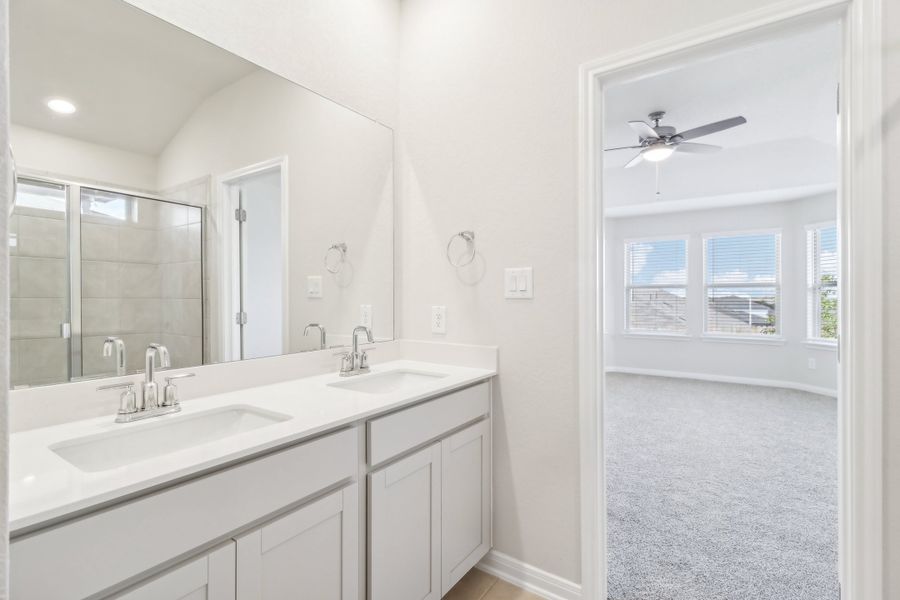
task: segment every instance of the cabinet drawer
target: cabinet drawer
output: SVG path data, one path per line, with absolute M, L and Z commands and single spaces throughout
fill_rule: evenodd
M 149 570 L 189 555 L 204 546 L 302 499 L 356 475 L 358 466 L 357 430 L 348 429 L 288 448 L 135 499 L 14 540 L 11 544 L 11 597 L 49 600 L 87 597 L 121 584 L 130 584 Z
M 488 414 L 490 409 L 490 382 L 484 382 L 474 386 L 416 405 L 368 422 L 368 449 L 367 453 L 369 465 L 377 465 L 410 449 L 434 439 L 451 430 Z

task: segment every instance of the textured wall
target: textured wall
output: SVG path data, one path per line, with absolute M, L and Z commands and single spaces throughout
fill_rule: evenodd
M 900 315 L 897 311 L 900 294 L 900 237 L 896 234 L 900 226 L 900 148 L 900 2 L 885 0 L 883 26 L 885 48 L 884 53 L 885 118 L 884 161 L 885 234 L 884 239 L 886 244 L 884 304 L 886 320 L 884 370 L 885 378 L 884 403 L 885 494 L 884 498 L 885 516 L 885 599 L 900 598 L 900 552 Z
M 401 192 L 401 332 L 404 338 L 430 339 L 430 305 L 447 305 L 447 341 L 499 344 L 501 361 L 495 408 L 495 545 L 499 551 L 566 578 L 579 581 L 579 469 L 576 381 L 577 347 L 577 70 L 580 63 L 744 12 L 765 3 L 736 0 L 692 0 L 688 2 L 568 0 L 560 3 L 543 0 L 405 0 L 402 6 L 399 116 Z M 481 256 L 475 268 L 457 272 L 447 264 L 443 249 L 451 233 L 473 228 Z M 534 266 L 535 298 L 529 301 L 503 300 L 503 267 Z
M 8 78 L 9 73 L 8 44 L 8 0 L 0 0 L 0 50 L 0 93 L 0 600 L 8 599 L 8 463 L 9 445 L 8 441 L 9 429 L 8 395 L 9 383 L 9 301 L 8 236 L 7 209 L 11 185 L 7 149 L 9 145 L 9 101 Z

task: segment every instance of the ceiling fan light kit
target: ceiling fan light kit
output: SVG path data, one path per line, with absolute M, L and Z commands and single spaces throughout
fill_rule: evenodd
M 718 152 L 722 147 L 713 145 L 688 142 L 694 139 L 729 129 L 747 123 L 746 117 L 739 116 L 711 123 L 678 133 L 675 127 L 660 125 L 660 121 L 665 115 L 665 111 L 656 111 L 648 115 L 650 120 L 654 123 L 653 126 L 643 121 L 629 121 L 628 125 L 638 135 L 639 141 L 638 145 L 604 149 L 607 151 L 630 149 L 639 150 L 638 154 L 626 164 L 624 168 L 630 168 L 645 160 L 656 163 L 667 159 L 677 150 L 681 152 L 696 154 Z

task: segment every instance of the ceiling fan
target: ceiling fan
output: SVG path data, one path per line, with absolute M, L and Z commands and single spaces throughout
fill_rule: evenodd
M 624 168 L 630 168 L 645 160 L 652 162 L 659 162 L 671 156 L 675 151 L 693 153 L 710 153 L 722 150 L 720 146 L 692 142 L 688 141 L 747 123 L 746 117 L 739 116 L 708 124 L 678 133 L 674 127 L 659 125 L 665 114 L 664 110 L 648 114 L 650 120 L 654 123 L 652 127 L 644 121 L 629 121 L 628 125 L 638 135 L 639 141 L 638 145 L 604 149 L 608 151 L 631 149 L 636 149 L 640 152 L 626 164 Z

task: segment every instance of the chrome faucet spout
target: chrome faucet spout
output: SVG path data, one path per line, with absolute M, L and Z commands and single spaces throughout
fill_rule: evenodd
M 325 327 L 317 323 L 309 323 L 304 329 L 303 335 L 305 336 L 308 335 L 311 329 L 318 329 L 320 336 L 319 349 L 326 349 L 326 332 Z
M 160 344 L 152 343 L 147 348 L 145 352 L 145 380 L 142 388 L 143 390 L 142 409 L 155 408 L 158 406 L 158 387 L 154 380 L 155 370 L 156 365 L 155 360 L 158 355 L 160 363 L 160 368 L 168 368 L 170 365 L 170 360 L 169 353 L 166 347 Z
M 121 376 L 126 374 L 126 354 L 125 343 L 121 338 L 110 336 L 106 338 L 103 344 L 103 356 L 108 357 L 112 356 L 113 348 L 115 348 L 116 358 L 116 375 Z

